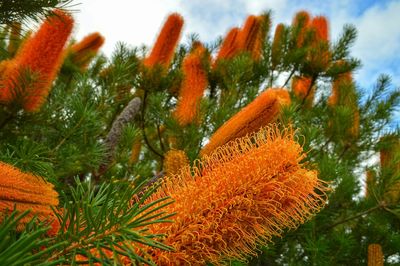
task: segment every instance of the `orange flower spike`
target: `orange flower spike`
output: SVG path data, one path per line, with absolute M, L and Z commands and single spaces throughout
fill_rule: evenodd
M 339 104 L 343 104 L 343 98 L 347 98 L 349 97 L 344 97 L 342 90 L 353 83 L 353 80 L 351 72 L 347 72 L 345 73 L 339 74 L 337 78 L 333 80 L 332 89 L 332 93 L 330 97 L 328 99 L 328 103 L 330 106 L 334 106 Z M 336 63 L 340 66 L 347 63 L 344 61 L 340 61 Z
M 327 17 L 321 16 L 316 16 L 318 17 L 314 17 L 311 22 L 311 27 L 315 30 L 316 38 L 317 40 L 322 41 L 328 41 L 329 39 L 329 33 L 328 22 L 326 18 Z
M 185 152 L 181 150 L 176 150 L 172 149 L 167 152 L 164 157 L 164 162 L 163 162 L 165 174 L 168 176 L 173 176 L 179 173 L 180 170 L 186 166 L 189 166 L 189 160 Z
M 319 71 L 324 71 L 328 66 L 330 59 L 330 54 L 328 45 L 329 37 L 329 33 L 328 22 L 326 18 L 322 16 L 314 17 L 311 23 L 310 27 L 314 32 L 315 36 L 314 37 L 314 43 L 313 41 L 314 50 L 311 56 L 311 60 L 313 64 L 315 69 Z
M 0 92 L 0 101 L 8 103 L 15 99 L 15 86 L 24 70 L 28 69 L 32 72 L 38 75 L 37 80 L 30 84 L 28 95 L 23 95 L 25 99 L 23 105 L 24 109 L 30 112 L 38 111 L 48 95 L 51 88 L 52 84 L 63 61 L 64 55 L 63 50 L 66 42 L 72 30 L 73 24 L 73 20 L 70 15 L 60 10 L 55 10 L 54 15 L 46 19 L 37 32 L 23 43 L 14 59 L 12 64 L 8 67 L 4 74 L 3 88 Z
M 290 104 L 290 96 L 287 90 L 281 89 L 268 89 L 260 95 L 221 126 L 211 137 L 208 144 L 200 151 L 202 156 L 209 154 L 217 148 L 235 139 L 257 131 L 262 127 L 274 122 L 278 117 L 283 106 Z
M 73 45 L 72 44 L 71 51 L 72 53 L 71 58 L 72 62 L 84 69 L 90 62 L 92 58 L 96 55 L 98 51 L 104 43 L 105 41 L 104 37 L 100 34 L 100 33 L 96 32 L 89 35 L 84 38 L 79 42 Z
M 312 79 L 308 77 L 297 77 L 299 76 L 292 78 L 292 88 L 294 93 L 297 97 L 302 99 L 308 95 L 307 97 L 310 97 L 311 91 L 309 92 Z
M 172 13 L 167 19 L 152 49 L 150 54 L 144 61 L 144 66 L 151 67 L 157 64 L 167 67 L 170 63 L 174 55 L 174 51 L 176 47 L 179 40 L 184 21 L 182 17 L 176 13 Z
M 296 41 L 297 47 L 302 47 L 304 43 L 304 40 L 306 32 L 307 27 L 310 25 L 311 16 L 310 15 L 307 11 L 301 11 L 297 13 L 296 13 L 295 17 L 294 17 L 292 25 L 296 28 L 297 28 L 297 32 Z
M 275 68 L 279 63 L 281 59 L 282 55 L 283 37 L 285 29 L 285 25 L 281 23 L 279 24 L 278 24 L 275 30 L 274 38 L 272 43 L 271 52 L 271 59 L 273 68 Z
M 138 137 L 138 138 L 134 140 L 131 150 L 131 154 L 129 159 L 129 163 L 132 164 L 137 163 L 139 158 L 142 146 L 142 142 L 141 138 Z
M 294 141 L 294 133 L 291 129 L 280 132 L 275 125 L 255 133 L 236 140 L 218 149 L 209 156 L 205 156 L 192 168 L 186 167 L 176 176 L 165 179 L 158 190 L 151 197 L 148 202 L 167 196 L 171 197 L 175 202 L 162 209 L 167 213 L 177 213 L 173 218 L 175 223 L 163 223 L 149 225 L 149 232 L 166 235 L 162 243 L 172 246 L 175 250 L 170 252 L 157 249 L 151 250 L 154 262 L 158 265 L 204 265 L 208 262 L 219 266 L 223 260 L 242 260 L 254 253 L 258 246 L 270 242 L 273 236 L 280 236 L 285 228 L 295 228 L 312 217 L 325 203 L 326 184 L 318 179 L 316 171 L 306 169 L 300 162 L 305 156 L 299 144 Z
M 237 39 L 240 29 L 236 27 L 230 30 L 223 41 L 220 48 L 215 61 L 216 62 L 222 59 L 229 59 L 233 57 L 238 52 Z
M 383 266 L 384 264 L 384 259 L 381 245 L 377 244 L 370 244 L 368 247 L 368 266 Z
M 258 59 L 260 55 L 260 51 L 256 51 L 256 48 L 261 48 L 259 42 L 261 42 L 262 19 L 261 17 L 254 16 L 252 15 L 247 18 L 245 23 L 238 36 L 238 46 L 240 51 L 249 51 L 252 55 L 253 59 Z
M 184 76 L 183 82 L 180 89 L 178 100 L 177 107 L 173 115 L 181 126 L 187 125 L 195 121 L 198 117 L 200 106 L 200 102 L 208 83 L 207 71 L 205 69 L 205 64 L 204 59 L 210 60 L 206 53 L 204 46 L 199 46 L 190 54 L 183 61 L 182 65 Z
M 54 189 L 52 184 L 46 182 L 41 178 L 28 173 L 24 173 L 18 169 L 10 165 L 0 162 L 0 213 L 5 213 L 6 209 L 10 212 L 14 209 L 14 205 L 18 211 L 22 212 L 28 210 L 32 210 L 27 216 L 23 218 L 20 225 L 16 228 L 21 231 L 28 222 L 36 215 L 41 220 L 46 220 L 50 217 L 54 217 L 53 212 L 50 206 L 54 206 L 58 205 L 58 194 Z M 0 214 L 0 220 L 3 218 Z

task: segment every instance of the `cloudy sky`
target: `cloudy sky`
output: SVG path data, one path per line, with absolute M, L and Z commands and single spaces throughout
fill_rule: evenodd
M 214 41 L 219 36 L 224 35 L 229 28 L 241 25 L 248 14 L 256 14 L 269 9 L 273 11 L 273 25 L 282 22 L 289 24 L 297 10 L 307 10 L 313 15 L 325 15 L 330 19 L 331 40 L 337 39 L 344 25 L 348 23 L 355 25 L 358 30 L 358 38 L 352 49 L 353 55 L 362 60 L 363 66 L 356 74 L 356 78 L 359 85 L 367 90 L 371 88 L 379 74 L 384 73 L 390 74 L 396 87 L 400 87 L 400 0 L 337 0 L 333 1 L 311 0 L 195 0 L 75 0 L 81 4 L 75 7 L 78 11 L 75 15 L 78 25 L 74 36 L 78 39 L 91 32 L 100 31 L 106 38 L 106 43 L 103 49 L 104 53 L 111 54 L 117 42 L 121 41 L 134 46 L 145 44 L 151 46 L 166 16 L 172 12 L 179 12 L 185 19 L 185 25 L 183 37 L 181 41 L 184 42 L 189 33 L 197 33 L 202 41 L 207 42 Z

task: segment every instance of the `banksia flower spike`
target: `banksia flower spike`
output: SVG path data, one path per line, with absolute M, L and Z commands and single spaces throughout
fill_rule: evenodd
M 370 196 L 372 192 L 372 189 L 375 185 L 376 176 L 374 171 L 370 170 L 367 170 L 366 173 L 366 179 L 365 192 L 365 196 L 366 198 Z
M 4 72 L 0 93 L 0 102 L 9 103 L 14 100 L 19 92 L 16 87 L 24 72 L 28 70 L 36 75 L 35 81 L 29 83 L 29 88 L 25 91 L 21 91 L 23 99 L 23 108 L 27 111 L 31 112 L 38 111 L 48 95 L 51 88 L 52 84 L 63 61 L 64 55 L 63 50 L 66 42 L 72 30 L 73 24 L 73 20 L 70 15 L 59 10 L 55 10 L 53 16 L 49 17 L 41 26 L 39 30 L 32 36 L 27 39 L 19 49 L 18 53 Z
M 384 175 L 390 175 L 390 177 L 397 177 L 400 173 L 400 141 L 397 136 L 391 135 L 383 136 L 380 141 L 386 145 L 380 150 L 380 163 L 381 169 Z M 400 181 L 395 178 L 395 179 L 388 178 L 387 188 L 384 197 L 387 202 L 391 204 L 399 202 L 400 198 Z
M 384 265 L 384 261 L 382 249 L 381 245 L 377 244 L 370 244 L 368 247 L 368 266 L 382 266 Z
M 314 97 L 315 90 L 314 86 L 312 87 L 311 88 L 312 78 L 308 77 L 301 77 L 297 76 L 292 79 L 292 89 L 296 97 L 302 100 L 306 98 L 305 103 L 309 108 L 312 104 Z
M 297 13 L 296 14 L 292 24 L 295 30 L 294 35 L 295 39 L 295 43 L 298 48 L 303 47 L 307 30 L 308 26 L 309 28 L 311 18 L 310 14 L 306 11 L 301 11 Z
M 230 30 L 223 41 L 220 48 L 215 60 L 215 63 L 222 59 L 229 59 L 236 55 L 238 51 L 237 39 L 240 31 L 240 29 L 236 27 Z
M 328 41 L 329 39 L 329 35 L 328 22 L 325 16 L 317 16 L 312 19 L 310 27 L 314 30 L 315 30 L 315 36 L 316 40 L 323 41 Z
M 172 13 L 167 19 L 152 49 L 150 54 L 144 61 L 144 65 L 147 67 L 151 67 L 159 64 L 167 68 L 173 58 L 175 48 L 179 40 L 184 21 L 182 17 L 176 13 Z
M 346 73 L 339 74 L 337 78 L 333 80 L 332 89 L 332 93 L 328 100 L 328 105 L 334 108 L 337 106 L 344 106 L 351 109 L 352 115 L 351 120 L 352 118 L 352 126 L 348 130 L 349 136 L 353 137 L 358 137 L 359 133 L 359 113 L 356 95 L 355 90 L 355 86 L 352 77 L 351 72 L 344 72 Z M 337 64 L 345 64 L 345 62 L 340 62 Z
M 71 61 L 82 69 L 84 69 L 88 66 L 90 62 L 104 43 L 105 40 L 104 37 L 97 32 L 96 32 L 89 35 L 84 38 L 79 42 L 72 45 L 71 50 Z
M 149 226 L 150 232 L 165 234 L 164 243 L 176 249 L 170 252 L 157 249 L 152 250 L 154 262 L 158 265 L 204 265 L 208 263 L 218 265 L 229 260 L 243 260 L 249 255 L 255 255 L 258 246 L 267 244 L 275 236 L 281 236 L 285 228 L 293 229 L 310 219 L 325 203 L 326 184 L 318 179 L 316 171 L 306 169 L 300 162 L 305 156 L 299 144 L 294 141 L 294 134 L 292 130 L 280 131 L 273 126 L 231 142 L 217 150 L 209 156 L 205 156 L 192 168 L 186 167 L 177 175 L 172 178 L 166 177 L 158 190 L 150 197 L 149 202 L 169 195 L 176 202 L 167 206 L 162 210 L 169 213 L 175 212 L 174 223 L 153 224 Z
M 237 43 L 238 41 L 238 46 L 240 51 L 246 51 L 251 52 L 252 58 L 256 60 L 260 58 L 261 52 L 256 50 L 261 48 L 260 44 L 262 36 L 262 17 L 252 16 L 247 17 L 245 24 L 239 33 Z
M 311 45 L 310 60 L 311 66 L 314 71 L 324 71 L 328 66 L 330 60 L 329 43 L 329 29 L 328 22 L 326 18 L 322 16 L 319 16 L 312 19 L 311 23 L 310 28 L 313 32 L 314 36 L 313 41 Z
M 164 156 L 164 160 L 163 163 L 164 171 L 167 176 L 173 176 L 179 173 L 180 170 L 187 166 L 189 166 L 189 160 L 185 152 L 181 150 L 177 150 L 171 149 L 173 150 L 169 150 Z
M 184 126 L 194 122 L 199 115 L 200 103 L 201 99 L 208 84 L 208 80 L 205 61 L 209 59 L 203 46 L 199 46 L 190 54 L 184 59 L 182 65 L 184 77 L 180 90 L 176 109 L 173 114 L 176 119 L 181 126 Z
M 24 173 L 18 169 L 10 165 L 0 162 L 0 222 L 7 211 L 11 212 L 15 209 L 21 212 L 28 210 L 32 211 L 20 221 L 22 222 L 17 227 L 17 231 L 22 231 L 27 223 L 36 215 L 39 220 L 43 221 L 47 220 L 54 215 L 51 206 L 56 207 L 58 204 L 58 194 L 54 189 L 53 185 L 44 181 L 42 178 L 28 173 Z
M 283 44 L 283 40 L 285 32 L 285 25 L 281 23 L 279 24 L 278 24 L 275 30 L 274 38 L 272 43 L 271 52 L 271 56 L 272 66 L 274 70 L 278 64 L 279 65 L 282 59 L 282 55 L 283 51 L 282 51 L 284 43 Z
M 287 90 L 281 89 L 269 89 L 262 93 L 254 100 L 223 124 L 211 137 L 208 144 L 200 152 L 202 156 L 209 154 L 217 148 L 235 139 L 257 131 L 262 127 L 274 122 L 278 118 L 283 106 L 290 104 L 290 96 Z
M 142 139 L 139 137 L 137 137 L 134 141 L 132 145 L 130 159 L 129 157 L 129 162 L 130 164 L 134 164 L 137 163 L 139 158 L 142 146 Z

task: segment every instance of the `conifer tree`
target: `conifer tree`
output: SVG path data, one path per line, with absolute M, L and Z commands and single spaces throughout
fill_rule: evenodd
M 220 41 L 206 44 L 194 38 L 187 45 L 179 44 L 184 18 L 175 13 L 168 16 L 153 46 L 148 49 L 130 48 L 120 43 L 109 58 L 98 52 L 108 37 L 96 32 L 78 41 L 72 39 L 73 16 L 64 10 L 52 9 L 35 32 L 21 39 L 14 37 L 25 30 L 22 17 L 38 14 L 49 7 L 42 3 L 40 10 L 15 10 L 15 5 L 0 14 L 2 23 L 11 24 L 2 30 L 0 75 L 0 265 L 75 265 L 192 265 L 379 265 L 400 263 L 400 182 L 399 131 L 390 127 L 400 100 L 400 91 L 392 86 L 387 76 L 381 76 L 371 91 L 359 87 L 352 74 L 360 65 L 360 61 L 352 57 L 349 50 L 357 35 L 354 27 L 346 24 L 340 36 L 330 36 L 328 18 L 301 11 L 294 15 L 291 25 L 279 24 L 272 31 L 271 12 L 249 15 L 242 25 L 233 25 Z M 380 158 L 379 162 L 371 163 L 371 158 Z M 64 2 L 56 0 L 51 7 Z

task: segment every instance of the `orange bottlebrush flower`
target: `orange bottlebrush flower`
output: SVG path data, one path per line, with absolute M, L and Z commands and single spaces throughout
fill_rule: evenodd
M 173 57 L 175 48 L 179 40 L 184 21 L 182 17 L 176 13 L 172 13 L 167 19 L 154 45 L 150 54 L 144 61 L 144 66 L 151 67 L 159 64 L 165 67 L 169 65 Z
M 369 197 L 369 194 L 370 196 L 372 189 L 370 188 L 373 188 L 375 184 L 375 178 L 376 180 L 375 172 L 371 170 L 367 170 L 366 173 L 366 180 L 365 193 L 365 197 Z
M 310 29 L 313 31 L 314 35 L 313 43 L 311 45 L 310 55 L 310 59 L 312 67 L 315 71 L 324 71 L 328 66 L 330 59 L 330 54 L 328 41 L 329 39 L 329 35 L 328 22 L 326 18 L 322 16 L 313 18 L 311 22 Z
M 368 266 L 383 266 L 384 264 L 384 259 L 381 245 L 379 244 L 370 244 L 368 247 Z
M 149 229 L 151 233 L 165 234 L 164 243 L 176 249 L 170 252 L 157 249 L 152 250 L 153 260 L 158 265 L 204 265 L 208 262 L 219 266 L 223 260 L 243 260 L 249 255 L 255 255 L 258 246 L 271 242 L 272 237 L 281 235 L 286 228 L 294 228 L 310 219 L 325 203 L 326 184 L 318 179 L 316 171 L 306 169 L 300 162 L 305 156 L 300 145 L 294 141 L 294 133 L 291 129 L 280 132 L 275 126 L 262 129 L 258 132 L 233 141 L 217 150 L 209 156 L 206 156 L 192 168 L 186 167 L 178 175 L 171 178 L 165 178 L 161 186 L 148 201 L 150 202 L 169 195 L 175 202 L 161 210 L 167 213 L 176 213 L 173 223 L 150 224 Z
M 105 39 L 104 38 L 100 33 L 96 32 L 87 36 L 79 42 L 71 46 L 71 61 L 75 64 L 79 66 L 80 68 L 85 69 L 93 58 L 97 53 L 100 48 L 104 43 Z
M 311 105 L 313 101 L 315 91 L 314 87 L 311 87 L 312 78 L 308 77 L 301 77 L 297 76 L 292 79 L 292 89 L 294 93 L 298 98 L 302 100 L 306 97 L 307 105 Z
M 27 223 L 36 215 L 41 220 L 47 220 L 51 217 L 54 217 L 53 210 L 49 207 L 58 205 L 58 194 L 54 189 L 53 185 L 44 181 L 41 177 L 38 177 L 28 173 L 24 173 L 10 165 L 0 162 L 0 214 L 1 212 L 0 219 L 1 221 L 7 209 L 10 213 L 15 207 L 18 211 L 22 212 L 27 210 L 31 210 L 31 212 L 21 220 L 21 224 L 18 225 L 17 230 L 22 231 Z
M 247 18 L 245 23 L 238 36 L 237 42 L 238 47 L 240 51 L 246 51 L 250 52 L 252 56 L 255 60 L 259 59 L 261 51 L 257 51 L 256 48 L 261 48 L 260 43 L 262 41 L 261 38 L 262 22 L 263 22 L 261 17 L 254 16 L 252 15 Z
M 395 177 L 399 175 L 400 171 L 400 163 L 399 159 L 400 149 L 400 141 L 397 136 L 392 135 L 388 135 L 381 138 L 381 142 L 385 142 L 385 146 L 380 150 L 380 163 L 382 171 L 386 174 L 389 174 Z M 400 181 L 395 179 L 394 181 L 388 180 L 387 187 L 386 191 L 384 195 L 385 200 L 389 203 L 397 203 L 400 199 Z
M 200 151 L 202 156 L 209 154 L 217 148 L 237 138 L 239 138 L 257 131 L 262 127 L 274 122 L 278 117 L 282 108 L 282 106 L 290 104 L 290 96 L 287 90 L 279 89 L 268 89 L 260 95 L 221 126 L 211 137 L 208 144 Z
M 176 119 L 181 126 L 187 125 L 195 121 L 199 114 L 200 102 L 208 83 L 207 72 L 204 65 L 204 59 L 209 59 L 206 54 L 206 50 L 202 45 L 184 59 L 182 65 L 184 77 L 180 90 L 176 109 L 173 114 Z
M 173 176 L 179 173 L 180 170 L 186 166 L 189 166 L 189 160 L 185 152 L 181 150 L 177 150 L 171 149 L 173 150 L 170 150 L 165 154 L 163 163 L 164 167 L 165 174 L 168 176 Z
M 59 10 L 55 10 L 53 16 L 49 17 L 41 26 L 37 32 L 23 43 L 13 61 L 5 71 L 3 77 L 0 93 L 0 102 L 9 103 L 14 100 L 19 91 L 15 88 L 24 70 L 29 70 L 37 75 L 35 81 L 30 83 L 29 90 L 22 92 L 24 97 L 23 106 L 25 110 L 32 112 L 38 110 L 45 100 L 51 88 L 52 83 L 55 78 L 63 60 L 63 48 L 72 30 L 73 24 L 73 20 L 71 16 Z
M 393 168 L 394 165 L 399 164 L 399 162 L 393 160 L 399 159 L 400 158 L 396 158 L 396 154 L 400 149 L 400 141 L 397 136 L 392 135 L 388 135 L 383 137 L 379 141 L 382 142 L 386 145 L 380 150 L 380 164 L 382 168 Z
M 292 24 L 296 31 L 295 38 L 296 36 L 295 42 L 296 40 L 297 47 L 302 47 L 304 43 L 305 39 L 306 29 L 309 27 L 311 18 L 310 14 L 306 11 L 301 11 L 297 13 L 296 14 L 293 20 Z
M 332 106 L 339 105 L 354 105 L 354 92 L 354 84 L 351 72 L 340 73 L 333 81 L 332 88 L 332 93 L 328 100 L 328 105 Z M 344 61 L 339 61 L 335 63 L 338 65 L 336 66 L 342 66 L 346 64 L 346 62 Z
M 222 59 L 229 59 L 236 55 L 238 51 L 237 39 L 240 31 L 240 29 L 236 27 L 234 28 L 233 28 L 229 31 L 221 45 L 221 46 L 215 60 L 215 63 Z
M 329 39 L 329 35 L 328 22 L 326 18 L 327 17 L 321 16 L 316 16 L 318 17 L 314 17 L 311 22 L 311 28 L 315 30 L 316 39 L 320 41 L 328 41 Z
M 129 161 L 130 164 L 134 164 L 138 161 L 141 150 L 142 145 L 142 141 L 141 138 L 138 137 L 133 143 L 131 151 L 131 153 Z
M 285 29 L 285 25 L 281 23 L 279 24 L 278 24 L 275 30 L 274 38 L 272 43 L 271 54 L 271 59 L 273 68 L 275 68 L 279 63 L 281 59 L 282 55 L 283 38 Z

